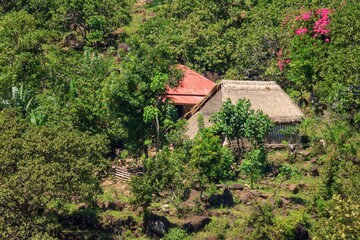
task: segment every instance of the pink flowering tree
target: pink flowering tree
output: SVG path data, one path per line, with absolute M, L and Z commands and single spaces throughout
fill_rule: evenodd
M 327 8 L 322 8 L 315 10 L 307 10 L 301 9 L 296 14 L 287 16 L 283 23 L 283 29 L 287 36 L 282 43 L 282 48 L 276 53 L 276 58 L 279 69 L 288 78 L 291 83 L 291 87 L 294 91 L 296 97 L 309 98 L 312 103 L 316 104 L 317 100 L 316 96 L 317 84 L 322 80 L 320 75 L 319 62 L 326 56 L 328 48 L 331 42 L 331 30 L 329 26 L 331 20 L 331 16 L 335 10 L 331 10 Z

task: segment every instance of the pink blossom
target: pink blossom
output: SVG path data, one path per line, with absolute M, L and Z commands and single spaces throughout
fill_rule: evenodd
M 297 21 L 299 21 L 301 18 L 301 16 L 296 16 L 295 19 Z
M 314 30 L 313 30 L 315 34 L 313 36 L 314 38 L 318 36 L 319 35 L 325 35 L 329 33 L 331 31 L 328 29 L 326 29 L 326 26 L 330 24 L 329 14 L 332 12 L 329 9 L 325 8 L 323 9 L 318 9 L 316 12 L 317 15 L 320 15 L 321 18 L 315 22 Z
M 331 10 L 327 8 L 322 8 L 324 9 L 318 9 L 316 12 L 316 14 L 322 16 L 320 17 L 324 18 L 328 17 L 329 13 L 331 13 Z
M 289 63 L 292 61 L 289 59 L 282 59 L 282 55 L 283 55 L 282 49 L 280 49 L 276 54 L 277 57 L 276 58 L 279 68 L 280 71 L 283 71 L 284 67 L 284 65 Z
M 327 37 L 325 40 L 326 43 L 329 43 L 330 41 L 329 37 L 328 39 Z
M 295 32 L 296 35 L 303 35 L 307 33 L 308 31 L 308 29 L 306 28 L 298 28 Z
M 283 71 L 284 65 L 283 61 L 282 60 L 278 60 L 278 64 L 280 72 L 281 71 Z
M 311 17 L 311 11 L 307 11 L 309 12 L 304 12 L 301 16 L 302 20 L 306 21 L 310 19 Z

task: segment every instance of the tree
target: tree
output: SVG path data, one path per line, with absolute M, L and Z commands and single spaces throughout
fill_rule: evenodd
M 61 229 L 58 218 L 66 205 L 75 201 L 91 204 L 96 196 L 101 190 L 99 185 L 102 172 L 106 165 L 105 158 L 108 141 L 102 136 L 92 136 L 87 133 L 82 133 L 74 129 L 70 129 L 60 123 L 56 125 L 35 126 L 22 119 L 13 111 L 8 110 L 0 112 L 0 234 L 1 238 L 11 239 L 18 238 L 45 238 L 56 237 Z
M 283 165 L 279 170 L 279 172 L 278 177 L 282 177 L 282 179 L 278 186 L 274 191 L 274 194 L 275 196 L 277 191 L 286 180 L 290 180 L 294 175 L 299 174 L 289 165 Z
M 121 75 L 117 74 L 113 74 L 107 79 L 109 88 L 109 97 L 110 99 L 109 106 L 114 117 L 118 118 L 120 123 L 123 125 L 126 132 L 126 144 L 133 152 L 140 156 L 143 152 L 147 153 L 147 143 L 152 141 L 155 137 L 158 148 L 164 134 L 171 124 L 170 119 L 175 119 L 174 110 L 168 101 L 164 101 L 163 98 L 167 86 L 173 83 L 177 84 L 179 77 L 178 71 L 171 65 L 175 62 L 172 55 L 172 51 L 166 43 L 160 46 L 152 46 L 145 41 L 155 37 L 153 32 L 147 36 L 142 35 L 149 30 L 147 24 L 138 32 L 140 34 L 130 39 L 131 51 L 125 55 L 121 65 Z M 139 36 L 144 36 L 143 40 Z
M 203 190 L 206 183 L 216 183 L 222 181 L 228 180 L 234 178 L 235 174 L 231 169 L 231 167 L 234 161 L 234 157 L 230 149 L 222 146 L 222 142 L 219 136 L 216 136 L 211 128 L 207 128 L 202 130 L 195 138 L 192 147 L 190 151 L 191 156 L 190 165 L 195 170 L 197 179 L 200 184 L 201 189 Z
M 112 0 L 100 2 L 95 0 L 84 1 L 74 0 L 32 0 L 28 1 L 9 1 L 0 5 L 2 8 L 1 10 L 5 12 L 18 11 L 26 11 L 40 21 L 38 22 L 42 29 L 54 30 L 61 32 L 66 32 L 73 31 L 79 34 L 84 41 L 88 41 L 92 45 L 104 41 L 108 34 L 109 34 L 118 28 L 127 24 L 131 21 L 131 17 L 128 11 L 131 1 L 123 0 Z
M 11 100 L 12 87 L 20 88 L 20 84 L 21 82 L 31 96 L 35 94 L 44 86 L 43 74 L 45 75 L 44 69 L 42 68 L 44 59 L 42 45 L 46 43 L 51 36 L 50 32 L 39 29 L 35 26 L 37 22 L 33 16 L 23 11 L 18 12 L 11 12 L 1 16 L 0 19 L 0 69 L 1 73 L 0 82 L 0 99 L 5 100 Z
M 241 154 L 243 148 L 244 147 L 242 142 L 245 138 L 249 140 L 255 148 L 263 148 L 265 139 L 267 135 L 272 128 L 273 124 L 267 115 L 266 115 L 260 110 L 255 111 L 251 108 L 251 104 L 249 100 L 243 99 L 239 99 L 237 103 L 234 106 L 229 98 L 224 103 L 222 107 L 219 112 L 213 115 L 210 120 L 215 124 L 215 128 L 222 134 L 231 142 L 232 140 L 236 140 L 236 141 Z
M 145 171 L 144 175 L 132 178 L 130 183 L 132 188 L 132 202 L 134 205 L 144 207 L 144 210 L 147 211 L 152 202 L 157 198 L 160 198 L 162 192 L 167 192 L 167 199 L 179 210 L 179 200 L 184 194 L 185 189 L 189 183 L 188 178 L 189 174 L 187 174 L 186 166 L 183 161 L 176 152 L 171 152 L 168 148 L 163 148 L 161 152 L 160 152 L 154 157 L 146 159 L 143 163 Z
M 242 161 L 241 168 L 245 173 L 247 175 L 250 177 L 250 184 L 251 188 L 253 188 L 253 184 L 261 175 L 263 171 L 264 165 L 264 155 L 263 157 L 264 152 L 259 149 L 256 149 L 245 154 L 244 159 L 244 161 Z

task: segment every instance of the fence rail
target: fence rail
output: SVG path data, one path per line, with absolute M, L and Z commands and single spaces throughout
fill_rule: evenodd
M 129 182 L 131 178 L 131 176 L 137 175 L 141 175 L 143 172 L 143 168 L 141 167 L 133 168 L 115 167 L 115 172 L 114 174 L 116 179 L 120 180 L 121 181 Z

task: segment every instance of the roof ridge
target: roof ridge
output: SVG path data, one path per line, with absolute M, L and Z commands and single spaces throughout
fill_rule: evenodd
M 212 83 L 216 84 L 216 83 L 205 77 L 201 74 L 197 72 L 182 64 L 179 64 L 177 65 L 186 69 L 184 70 L 194 73 L 202 78 L 207 81 Z
M 222 81 L 221 79 L 221 84 L 225 85 L 228 84 L 245 85 L 274 85 L 278 86 L 278 84 L 274 81 L 265 81 L 247 80 L 229 80 L 223 79 Z

